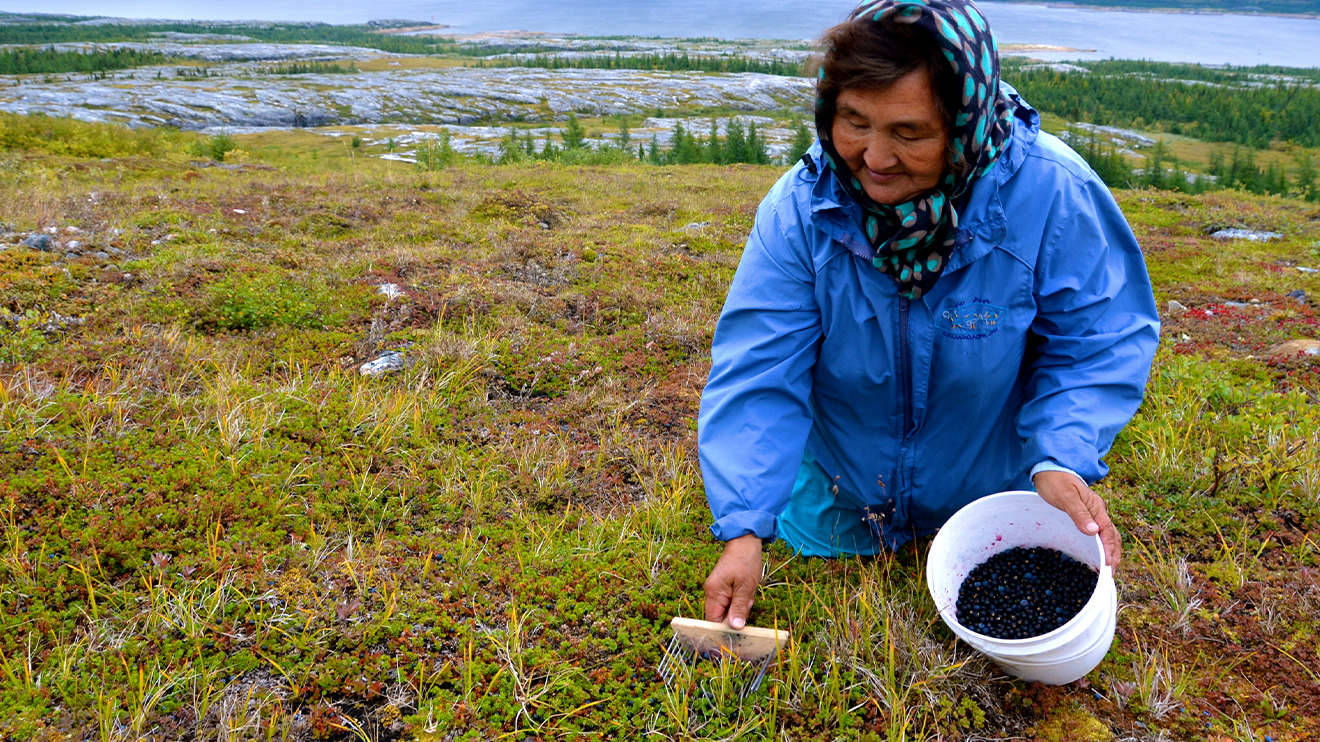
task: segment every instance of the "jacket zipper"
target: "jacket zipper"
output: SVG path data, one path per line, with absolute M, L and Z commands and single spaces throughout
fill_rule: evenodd
M 913 417 L 912 388 L 912 367 L 908 335 L 909 329 L 909 312 L 910 300 L 900 296 L 899 305 L 900 363 L 901 367 L 900 371 L 902 380 L 901 391 L 903 398 L 903 406 L 904 420 L 903 437 L 905 441 L 911 435 L 914 425 Z
M 887 507 L 892 518 L 891 523 L 896 522 L 900 511 L 906 513 L 906 508 L 901 504 L 906 502 L 907 495 L 909 470 L 906 464 L 911 435 L 914 427 L 912 393 L 912 368 L 909 338 L 909 322 L 910 300 L 900 296 L 899 300 L 900 392 L 902 396 L 903 416 L 903 432 L 896 464 L 895 479 Z

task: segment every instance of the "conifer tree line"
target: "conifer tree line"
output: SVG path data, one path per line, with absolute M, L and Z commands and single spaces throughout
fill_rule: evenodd
M 1304 147 L 1320 147 L 1320 91 L 1315 82 L 1304 78 L 1271 81 L 1247 76 L 1243 71 L 1234 82 L 1177 78 L 1191 66 L 1166 65 L 1143 71 L 1151 63 L 1078 63 L 1093 71 L 1089 73 L 1055 71 L 1047 68 L 1023 69 L 1016 65 L 1005 67 L 1005 78 L 1035 107 L 1075 121 L 1169 132 L 1213 142 L 1230 142 L 1260 149 L 1276 142 L 1291 142 Z M 1137 68 L 1124 73 L 1123 67 Z
M 351 26 L 320 23 L 292 24 L 239 24 L 181 22 L 153 24 L 79 24 L 67 23 L 0 24 L 0 45 L 42 45 L 55 43 L 92 42 L 96 43 L 157 41 L 162 33 L 211 34 L 227 34 L 247 37 L 264 43 L 315 43 L 373 48 L 392 53 L 419 54 L 456 53 L 461 45 L 449 38 L 388 34 L 367 26 Z
M 717 164 L 771 164 L 765 140 L 753 122 L 745 126 L 735 118 L 727 122 L 724 136 L 720 135 L 717 122 L 712 120 L 709 133 L 703 137 L 689 130 L 677 121 L 668 147 L 662 147 L 655 135 L 648 141 L 634 142 L 626 118 L 620 124 L 618 135 L 611 142 L 597 146 L 596 151 L 614 151 L 627 158 L 659 165 L 712 163 Z M 529 131 L 521 136 L 512 129 L 501 141 L 498 162 L 504 164 L 529 160 L 545 160 L 582 159 L 580 152 L 593 149 L 587 141 L 587 131 L 575 115 L 570 115 L 561 135 L 561 143 L 557 144 L 553 138 L 547 138 L 539 147 Z
M 1097 74 L 1110 76 L 1125 75 L 1175 82 L 1192 80 L 1229 85 L 1276 84 L 1282 82 L 1305 82 L 1320 83 L 1320 68 L 1294 68 L 1269 65 L 1258 65 L 1247 67 L 1221 66 L 1206 66 L 1202 64 L 1158 62 L 1147 60 L 1106 59 L 1071 63 Z M 1006 57 L 1004 63 L 1005 68 L 1036 67 L 1029 60 L 1018 57 Z
M 1242 13 L 1249 9 L 1253 11 L 1275 14 L 1315 15 L 1320 12 L 1320 3 L 1313 0 L 1254 0 L 1248 5 L 1238 0 L 1071 0 L 1072 4 L 1109 8 L 1170 9 L 1185 11 L 1205 11 L 1235 13 Z
M 276 65 L 262 70 L 269 74 L 291 75 L 302 74 L 350 74 L 358 71 L 355 65 L 351 63 L 342 65 L 332 62 L 310 61 L 306 62 L 295 62 Z
M 530 57 L 515 59 L 485 60 L 476 66 L 501 68 L 516 67 L 532 67 L 550 69 L 613 69 L 714 72 L 719 73 L 733 73 L 750 72 L 786 76 L 800 76 L 803 65 L 779 60 L 764 60 L 735 55 L 712 56 L 670 52 L 665 54 L 633 54 L 625 55 L 617 52 L 612 55 L 590 55 L 567 57 L 540 54 Z
M 52 45 L 44 48 L 32 47 L 20 47 L 0 50 L 0 74 L 7 75 L 32 74 L 97 73 L 165 63 L 166 56 L 158 52 L 123 48 L 87 51 L 57 50 Z
M 1069 143 L 1091 166 L 1106 184 L 1114 188 L 1137 188 L 1144 187 L 1193 193 L 1227 189 L 1241 189 L 1252 193 L 1292 196 L 1315 202 L 1320 200 L 1320 175 L 1315 158 L 1307 151 L 1298 151 L 1293 155 L 1291 165 L 1272 160 L 1263 165 L 1258 162 L 1256 151 L 1236 147 L 1228 158 L 1218 151 L 1211 153 L 1206 173 L 1193 173 L 1186 170 L 1178 158 L 1159 140 L 1146 154 L 1144 166 L 1135 168 L 1112 142 L 1107 142 L 1094 133 L 1082 140 L 1072 138 Z
M 427 170 L 437 169 L 470 159 L 489 164 L 514 164 L 531 161 L 549 161 L 570 164 L 606 165 L 641 162 L 657 165 L 714 164 L 773 164 L 766 141 L 754 122 L 744 125 L 736 119 L 729 119 L 721 136 L 717 121 L 712 120 L 709 131 L 703 136 L 676 122 L 668 147 L 661 145 L 656 135 L 645 141 L 633 140 L 626 117 L 620 120 L 618 134 L 611 141 L 594 146 L 588 141 L 588 131 L 575 115 L 571 113 L 557 140 L 551 136 L 539 144 L 531 132 L 508 131 L 501 141 L 498 156 L 468 158 L 454 149 L 447 130 L 441 130 L 439 138 L 422 143 L 415 152 L 418 167 Z M 814 133 L 800 120 L 795 126 L 792 144 L 779 164 L 790 164 L 800 158 L 814 142 Z

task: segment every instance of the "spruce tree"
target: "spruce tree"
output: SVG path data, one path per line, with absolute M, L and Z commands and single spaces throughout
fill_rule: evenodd
M 1145 186 L 1158 189 L 1165 187 L 1164 158 L 1167 153 L 1163 140 L 1157 140 L 1147 159 L 1142 181 Z
M 694 136 L 687 132 L 681 122 L 676 124 L 669 154 L 667 160 L 668 164 L 691 164 L 701 161 L 701 148 Z
M 1297 167 L 1295 181 L 1295 191 L 1298 196 L 1309 201 L 1320 201 L 1320 183 L 1317 183 L 1317 169 L 1313 157 L 1307 152 L 1303 151 L 1297 155 Z
M 1277 162 L 1270 162 L 1267 166 L 1262 183 L 1264 192 L 1282 195 L 1288 193 L 1288 182 L 1285 168 L 1281 167 Z
M 575 113 L 570 113 L 567 123 L 561 134 L 566 149 L 571 150 L 579 149 L 583 148 L 586 137 L 586 131 L 579 121 Z
M 625 115 L 619 117 L 619 145 L 620 149 L 629 150 L 631 141 L 630 122 L 629 117 Z
M 1190 190 L 1186 171 L 1184 170 L 1178 157 L 1176 155 L 1171 157 L 1171 170 L 1167 182 L 1167 189 L 1172 190 L 1186 192 Z
M 814 143 L 815 139 L 814 133 L 807 127 L 805 123 L 799 120 L 796 124 L 793 130 L 794 134 L 790 149 L 787 155 L 790 158 L 787 164 L 795 162 L 803 157 Z
M 740 122 L 735 119 L 730 119 L 726 125 L 726 142 L 724 148 L 722 161 L 729 163 L 745 163 L 750 161 L 744 128 Z
M 749 154 L 749 161 L 755 164 L 769 164 L 770 160 L 767 150 L 766 143 L 757 130 L 754 122 L 749 124 L 747 136 L 747 147 Z
M 511 129 L 500 139 L 498 164 L 508 164 L 519 163 L 526 159 L 526 151 L 516 129 Z

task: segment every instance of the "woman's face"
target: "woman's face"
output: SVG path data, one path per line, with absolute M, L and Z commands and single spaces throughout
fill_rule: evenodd
M 836 98 L 836 113 L 831 130 L 834 146 L 864 190 L 874 201 L 887 205 L 897 205 L 936 187 L 945 171 L 948 135 L 926 71 L 919 69 L 909 73 L 884 89 L 843 89 Z

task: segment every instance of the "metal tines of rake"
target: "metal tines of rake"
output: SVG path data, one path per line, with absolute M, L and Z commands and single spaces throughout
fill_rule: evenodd
M 674 635 L 665 649 L 659 672 L 665 683 L 672 686 L 680 675 L 687 676 L 687 670 L 701 660 L 712 660 L 724 663 L 723 670 L 731 666 L 736 670 L 740 680 L 739 699 L 744 698 L 758 690 L 778 651 L 787 645 L 791 634 L 785 630 L 748 626 L 741 629 L 733 629 L 726 623 L 718 623 L 676 616 L 670 623 Z

